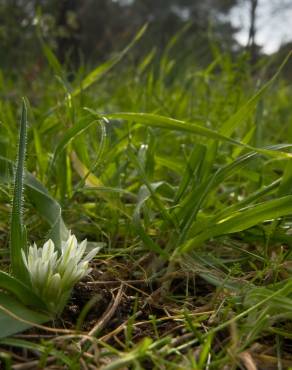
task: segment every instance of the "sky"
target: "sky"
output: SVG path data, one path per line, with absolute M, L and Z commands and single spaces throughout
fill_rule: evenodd
M 292 0 L 258 0 L 257 17 L 257 21 L 256 28 L 257 26 L 256 42 L 262 47 L 264 52 L 268 54 L 272 53 L 278 50 L 279 46 L 288 41 L 292 41 Z M 241 28 L 241 30 L 237 34 L 237 39 L 239 43 L 246 45 L 248 37 L 249 17 L 249 7 L 250 1 L 244 0 L 246 1 L 241 1 L 241 5 L 235 7 L 231 13 L 231 19 L 233 24 Z

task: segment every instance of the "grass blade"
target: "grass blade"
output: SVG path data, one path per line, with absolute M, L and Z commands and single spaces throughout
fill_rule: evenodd
M 291 154 L 280 151 L 272 151 L 268 149 L 256 148 L 233 139 L 222 134 L 221 133 L 192 122 L 188 122 L 154 114 L 148 113 L 133 113 L 123 112 L 121 113 L 103 114 L 103 116 L 109 119 L 118 119 L 141 123 L 151 127 L 155 127 L 184 132 L 189 132 L 193 134 L 215 140 L 220 141 L 226 142 L 233 145 L 244 147 L 250 150 L 253 150 L 264 155 L 269 156 L 275 158 L 291 158 Z M 100 116 L 97 112 L 96 114 Z
M 205 241 L 216 236 L 234 233 L 245 230 L 258 224 L 264 221 L 290 215 L 292 214 L 292 196 L 290 195 L 262 203 L 240 210 L 231 214 L 223 219 L 217 221 L 216 224 L 207 226 L 205 231 L 188 241 L 182 246 L 181 251 L 186 252 L 200 245 Z
M 245 105 L 244 105 L 233 115 L 224 123 L 220 129 L 220 133 L 228 137 L 230 137 L 237 126 L 241 124 L 245 120 L 247 119 L 254 110 L 257 104 L 262 97 L 271 86 L 277 78 L 290 57 L 292 53 L 291 51 L 285 59 L 273 77 L 256 93 L 253 97 L 249 99 Z
M 129 45 L 116 56 L 97 67 L 91 72 L 81 81 L 80 86 L 80 87 L 75 88 L 73 92 L 72 93 L 72 97 L 74 97 L 78 95 L 83 91 L 85 90 L 98 80 L 113 67 L 122 59 L 137 42 L 141 39 L 147 28 L 147 25 L 144 25 L 139 31 Z
M 4 272 L 0 271 L 0 288 L 8 292 L 13 294 L 19 301 L 28 306 L 32 306 L 37 307 L 41 309 L 45 309 L 46 307 L 44 303 L 25 285 L 20 281 L 15 278 Z
M 19 302 L 10 296 L 4 293 L 5 292 L 0 292 L 0 325 L 1 329 L 0 334 L 0 338 L 4 338 L 11 335 L 21 332 L 31 327 L 35 324 L 41 324 L 49 321 L 50 317 L 44 314 L 29 309 Z
M 23 281 L 28 280 L 27 272 L 22 259 L 21 249 L 27 250 L 26 239 L 26 231 L 23 222 L 22 210 L 23 204 L 23 191 L 24 175 L 26 151 L 27 129 L 27 108 L 24 98 L 22 104 L 22 108 L 20 126 L 19 142 L 17 160 L 16 171 L 15 175 L 13 196 L 12 211 L 10 230 L 10 252 L 12 272 L 16 277 Z

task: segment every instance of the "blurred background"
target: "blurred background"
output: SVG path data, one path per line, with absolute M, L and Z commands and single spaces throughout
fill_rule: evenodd
M 40 40 L 44 40 L 54 51 L 60 62 L 66 64 L 68 68 L 75 69 L 85 64 L 94 65 L 107 59 L 111 54 L 120 50 L 127 44 L 143 24 L 148 23 L 149 27 L 143 41 L 135 49 L 136 57 L 154 48 L 156 53 L 162 50 L 174 34 L 187 26 L 184 36 L 180 41 L 177 56 L 183 58 L 189 53 L 194 53 L 203 65 L 212 59 L 212 49 L 215 45 L 223 51 L 235 53 L 248 49 L 251 63 L 255 63 L 261 55 L 281 54 L 285 55 L 291 47 L 292 33 L 290 22 L 292 18 L 292 0 L 128 0 L 0 0 L 0 69 L 11 69 L 17 73 L 24 70 L 28 73 L 37 73 L 42 67 L 44 59 Z

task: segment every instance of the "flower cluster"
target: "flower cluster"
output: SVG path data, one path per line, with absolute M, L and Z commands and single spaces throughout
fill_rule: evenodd
M 24 263 L 29 273 L 32 287 L 34 291 L 47 305 L 50 311 L 57 313 L 62 309 L 67 300 L 74 285 L 81 279 L 90 273 L 91 269 L 88 266 L 90 261 L 97 253 L 100 248 L 95 248 L 88 253 L 84 258 L 82 258 L 85 252 L 87 241 L 85 240 L 78 244 L 76 237 L 70 234 L 68 240 L 62 243 L 61 252 L 59 256 L 52 239 L 47 241 L 42 248 L 37 248 L 36 244 L 30 246 L 27 257 L 22 249 L 22 255 Z

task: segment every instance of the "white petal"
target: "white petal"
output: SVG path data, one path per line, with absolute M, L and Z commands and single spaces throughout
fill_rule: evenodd
M 49 300 L 55 299 L 53 300 L 58 303 L 57 301 L 59 296 L 60 296 L 61 290 L 61 278 L 60 274 L 56 273 L 51 277 L 49 282 L 48 283 L 46 291 L 46 295 L 48 299 Z
M 62 281 L 61 286 L 63 291 L 65 291 L 72 288 L 73 286 L 78 280 L 75 279 L 78 278 L 78 269 L 76 265 L 72 265 L 71 267 L 70 265 L 70 269 L 66 269 L 65 273 L 62 277 Z
M 34 245 L 30 247 L 30 252 L 33 258 L 36 259 L 38 258 L 38 249 L 36 244 L 34 242 Z
M 100 248 L 101 247 L 97 247 L 93 249 L 83 258 L 82 262 L 83 261 L 91 261 L 96 255 L 99 252 Z
M 71 255 L 74 256 L 77 248 L 77 240 L 75 236 L 76 235 L 71 235 L 68 240 L 65 246 L 63 251 L 62 256 L 64 263 L 65 263 L 70 259 Z
M 78 246 L 78 261 L 80 261 L 83 256 L 86 249 L 87 243 L 87 239 L 83 240 Z
M 42 249 L 42 259 L 45 260 L 50 259 L 54 252 L 55 247 L 53 242 L 50 238 L 44 245 Z

